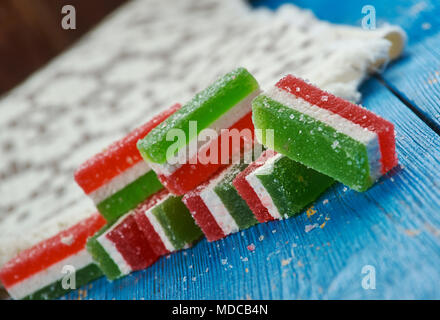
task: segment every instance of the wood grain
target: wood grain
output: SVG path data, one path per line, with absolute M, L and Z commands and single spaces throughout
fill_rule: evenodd
M 383 78 L 388 86 L 394 90 L 406 101 L 417 109 L 436 132 L 440 135 L 440 32 L 438 34 L 425 39 L 407 49 L 406 54 L 403 58 L 392 65 L 389 71 L 384 74 Z

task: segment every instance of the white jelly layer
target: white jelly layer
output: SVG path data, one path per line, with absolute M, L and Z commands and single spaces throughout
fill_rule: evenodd
M 145 161 L 142 160 L 137 163 L 131 167 L 124 171 L 102 186 L 94 191 L 87 195 L 94 201 L 95 205 L 97 205 L 106 199 L 136 180 L 145 174 L 152 169 L 147 165 Z

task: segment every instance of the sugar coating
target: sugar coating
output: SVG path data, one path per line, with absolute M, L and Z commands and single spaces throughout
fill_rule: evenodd
M 350 121 L 330 111 L 311 104 L 305 100 L 297 97 L 287 91 L 274 86 L 264 94 L 270 98 L 281 103 L 286 106 L 311 117 L 334 128 L 338 131 L 349 136 L 354 139 L 364 144 L 368 144 L 375 139 L 377 144 L 377 135 L 373 132 L 361 127 L 361 126 Z
M 326 109 L 324 109 L 312 104 L 301 98 L 299 98 L 285 90 L 283 90 L 276 86 L 273 86 L 265 95 L 272 99 L 281 103 L 284 105 L 310 117 L 317 120 L 317 135 L 322 129 L 319 123 L 323 123 L 333 128 L 337 131 L 354 139 L 365 145 L 367 150 L 370 170 L 370 175 L 373 181 L 377 180 L 381 175 L 381 157 L 378 139 L 378 137 L 376 133 L 360 126 L 341 116 Z M 339 141 L 334 139 L 331 143 L 331 148 L 336 150 L 339 146 Z M 323 101 L 328 101 L 328 94 L 320 98 Z M 312 130 L 309 134 L 313 134 Z
M 357 191 L 366 191 L 380 175 L 379 164 L 382 164 L 377 139 L 371 139 L 367 145 L 323 122 L 310 115 L 301 112 L 263 94 L 256 98 L 253 102 L 253 119 L 257 134 L 257 139 L 268 147 L 293 159 L 315 170 L 332 177 Z M 265 129 L 274 129 L 275 139 L 270 140 L 265 137 L 264 133 Z
M 208 149 L 199 151 L 200 155 L 206 152 L 207 157 L 204 161 L 199 161 L 200 158 L 193 162 L 187 162 L 169 176 L 159 175 L 158 177 L 161 183 L 173 194 L 178 196 L 183 195 L 192 190 L 202 183 L 210 178 L 217 171 L 231 163 L 236 163 L 239 157 L 242 152 L 251 148 L 255 140 L 252 119 L 252 113 L 250 112 L 236 122 L 227 130 L 221 130 L 221 134 L 210 141 Z M 155 165 L 151 163 L 153 170 Z
M 175 161 L 175 164 L 165 163 L 162 164 L 158 163 L 150 163 L 151 166 L 157 174 L 165 176 L 170 176 L 177 170 L 183 166 L 181 165 L 188 162 L 193 163 L 197 162 L 192 160 L 198 155 L 203 154 L 204 150 L 208 148 L 211 143 L 215 143 L 211 137 L 206 140 L 198 139 L 194 145 L 190 146 L 192 142 L 187 144 L 178 151 Z M 251 102 L 260 92 L 259 88 L 251 93 L 241 101 L 235 105 L 233 109 L 225 113 L 206 128 L 201 131 L 198 135 L 199 137 L 203 136 L 207 136 L 207 129 L 212 130 L 212 132 L 216 132 L 217 137 L 221 134 L 221 130 L 230 128 L 238 121 L 250 113 L 252 108 Z
M 381 158 L 381 173 L 383 174 L 387 172 L 397 164 L 397 157 L 395 151 L 395 147 L 394 128 L 393 124 L 363 107 L 355 104 L 324 91 L 299 78 L 293 77 L 292 75 L 288 75 L 277 82 L 276 86 L 288 92 L 297 97 L 305 100 L 311 104 L 332 112 L 368 130 L 377 134 L 380 148 Z M 296 88 L 302 90 L 293 90 Z
M 166 139 L 168 132 L 172 129 L 182 129 L 186 134 L 186 144 L 195 137 L 189 137 L 189 121 L 197 121 L 197 133 L 206 128 L 225 113 L 229 111 L 243 99 L 258 89 L 258 83 L 246 69 L 242 68 L 237 68 L 219 79 L 200 93 L 196 94 L 194 98 L 175 113 L 154 129 L 143 139 L 138 142 L 138 148 L 146 161 L 150 162 L 163 164 L 167 162 L 166 151 L 174 143 Z

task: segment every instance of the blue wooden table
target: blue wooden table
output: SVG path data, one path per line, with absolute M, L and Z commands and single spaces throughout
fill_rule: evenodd
M 417 1 L 413 0 L 392 1 L 368 0 L 368 4 L 375 6 L 378 24 L 382 21 L 400 25 L 408 32 L 409 42 L 403 58 L 392 64 L 384 74 L 371 79 L 362 86 L 363 105 L 394 123 L 396 130 L 397 152 L 401 163 L 366 193 L 358 193 L 338 184 L 325 193 L 313 206 L 296 218 L 262 224 L 214 243 L 202 241 L 190 249 L 162 258 L 152 267 L 111 283 L 102 278 L 64 298 L 122 299 L 339 299 L 440 298 L 440 31 L 440 2 L 436 0 Z M 337 23 L 361 25 L 363 1 L 298 0 L 293 2 L 302 7 L 311 9 L 319 18 Z M 264 5 L 274 8 L 286 2 L 282 0 L 254 0 L 256 6 Z

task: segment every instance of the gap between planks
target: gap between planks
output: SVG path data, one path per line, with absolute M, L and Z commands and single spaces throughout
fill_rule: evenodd
M 382 85 L 388 90 L 407 107 L 420 119 L 432 130 L 438 135 L 440 136 L 440 126 L 422 112 L 420 108 L 414 105 L 410 102 L 402 95 L 396 90 L 391 87 L 382 77 L 382 76 L 378 74 L 375 74 L 371 76 L 378 80 L 381 85 Z

